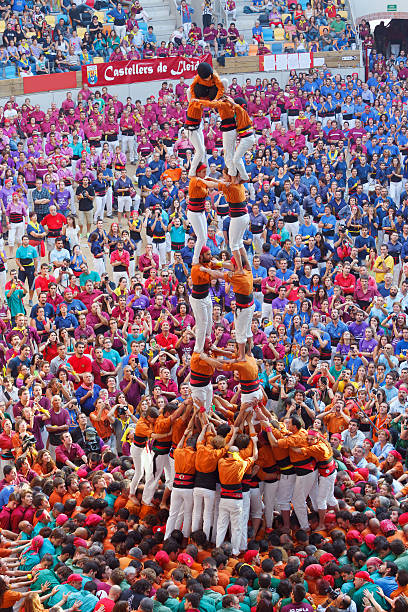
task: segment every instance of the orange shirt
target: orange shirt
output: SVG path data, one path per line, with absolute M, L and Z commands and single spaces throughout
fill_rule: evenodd
M 244 269 L 242 273 L 234 272 L 233 274 L 226 272 L 224 276 L 225 280 L 231 284 L 235 294 L 247 296 L 252 295 L 253 289 L 253 278 L 252 271 Z
M 205 200 L 208 195 L 208 187 L 202 179 L 198 177 L 191 177 L 188 188 L 189 201 L 188 203 L 187 210 L 194 212 L 203 212 Z
M 195 462 L 196 470 L 201 472 L 206 473 L 214 472 L 217 468 L 219 459 L 224 456 L 226 452 L 225 448 L 218 449 L 214 449 L 210 444 L 205 444 L 202 442 L 197 442 L 197 448 Z
M 196 264 L 192 266 L 191 271 L 191 277 L 194 285 L 199 285 L 207 283 L 209 283 L 211 279 L 210 275 L 208 273 L 201 270 L 202 264 Z
M 201 358 L 199 353 L 193 352 L 190 363 L 191 372 L 190 373 L 190 382 L 192 386 L 201 386 L 209 384 L 213 375 L 216 369 Z
M 195 458 L 196 452 L 194 449 L 187 446 L 183 446 L 185 447 L 175 449 L 174 452 L 175 470 L 176 474 L 195 474 Z
M 348 423 L 340 413 L 331 413 L 325 414 L 324 412 L 322 416 L 325 424 L 330 434 L 343 432 L 347 427 Z M 345 414 L 350 415 L 346 408 L 344 411 Z
M 236 184 L 231 184 L 227 186 L 222 183 L 218 183 L 218 190 L 223 192 L 228 203 L 233 204 L 241 203 L 245 201 L 245 190 L 244 185 Z
M 107 409 L 103 409 L 100 418 L 97 418 L 97 414 L 95 411 L 90 414 L 90 420 L 93 426 L 96 430 L 98 434 L 103 440 L 107 440 L 111 436 L 113 431 L 111 425 L 108 420 L 107 417 L 109 411 Z
M 58 493 L 54 490 L 51 494 L 49 498 L 49 503 L 52 508 L 57 502 L 64 504 L 64 498 L 65 494 L 63 495 L 62 495 Z
M 190 98 L 196 98 L 194 87 L 198 84 L 208 87 L 217 87 L 217 92 L 216 99 L 220 98 L 224 93 L 224 86 L 217 73 L 213 72 L 212 76 L 207 79 L 203 79 L 198 75 L 195 76 L 190 86 Z

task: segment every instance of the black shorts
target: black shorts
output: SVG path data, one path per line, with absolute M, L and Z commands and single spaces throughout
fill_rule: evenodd
M 30 290 L 34 289 L 35 279 L 35 267 L 34 265 L 29 267 L 24 268 L 24 270 L 19 270 L 18 273 L 18 278 L 20 281 L 24 283 L 27 278 L 28 284 L 28 286 Z

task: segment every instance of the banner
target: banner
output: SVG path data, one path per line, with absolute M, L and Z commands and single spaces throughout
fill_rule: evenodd
M 56 73 L 44 75 L 39 75 L 27 77 L 23 77 L 23 82 L 24 94 L 29 94 L 39 92 L 48 92 L 63 89 L 75 88 L 82 86 L 77 84 L 77 72 L 70 72 L 66 73 Z M 78 75 L 79 77 L 79 70 Z
M 273 54 L 262 56 L 260 58 L 260 70 L 268 72 L 271 71 L 283 71 L 295 69 L 296 70 L 303 70 L 313 68 L 314 66 L 313 52 L 306 52 L 304 53 L 278 54 Z
M 207 54 L 197 58 L 172 57 L 166 58 L 156 58 L 144 60 L 128 60 L 110 63 L 104 63 L 87 65 L 82 67 L 82 73 L 83 83 L 87 83 L 89 86 L 94 87 L 160 80 L 160 81 L 178 79 L 182 76 L 186 79 L 192 79 L 196 74 L 196 69 L 199 63 L 204 61 L 212 64 L 212 58 L 211 54 Z

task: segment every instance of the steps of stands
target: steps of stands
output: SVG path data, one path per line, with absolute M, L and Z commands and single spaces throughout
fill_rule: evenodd
M 165 0 L 161 2 L 157 0 L 148 1 L 143 1 L 143 7 L 148 15 L 152 18 L 147 22 L 147 26 L 153 26 L 153 30 L 157 38 L 158 45 L 163 39 L 167 43 L 176 26 L 176 22 L 173 16 L 170 15 L 169 2 Z
M 252 44 L 252 27 L 254 26 L 257 19 L 257 13 L 250 14 L 244 13 L 243 10 L 245 6 L 252 6 L 252 0 L 235 0 L 236 4 L 237 14 L 237 18 L 235 21 L 236 26 L 239 32 L 244 34 L 244 37 L 248 44 Z M 350 17 L 352 14 L 350 6 L 350 0 L 345 0 L 344 8 L 348 13 Z M 229 22 L 233 21 L 230 17 Z

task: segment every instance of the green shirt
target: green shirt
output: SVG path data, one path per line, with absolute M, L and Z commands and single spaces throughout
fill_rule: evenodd
M 356 589 L 352 590 L 348 593 L 352 599 L 356 604 L 357 608 L 357 612 L 364 612 L 365 605 L 363 602 L 364 596 L 365 598 L 364 592 L 366 589 L 371 592 L 374 597 L 375 601 L 385 610 L 390 609 L 385 599 L 380 596 L 377 591 L 378 587 L 374 584 L 370 582 L 366 582 L 362 587 L 357 590 Z
M 100 282 L 101 279 L 99 274 L 95 271 L 92 271 L 87 274 L 82 273 L 79 277 L 80 281 L 80 287 L 84 287 L 87 281 L 90 280 L 93 282 Z
M 343 20 L 337 21 L 335 18 L 330 24 L 330 26 L 331 30 L 337 33 L 339 33 L 344 31 L 346 26 L 345 22 Z
M 45 569 L 39 573 L 37 580 L 30 586 L 31 590 L 36 591 L 41 589 L 42 585 L 49 581 L 50 587 L 46 593 L 50 592 L 54 587 L 60 585 L 60 582 L 57 577 L 53 570 Z M 47 606 L 53 606 L 48 602 L 51 600 L 47 600 Z M 61 599 L 62 593 L 57 600 L 55 601 L 59 601 Z M 58 591 L 57 595 L 60 593 Z
M 21 265 L 25 267 L 34 266 L 34 260 L 38 258 L 38 254 L 35 247 L 29 245 L 28 247 L 21 246 L 17 249 L 15 257 L 20 260 L 28 260 L 28 264 L 27 262 L 20 261 Z
M 24 304 L 23 306 L 22 298 L 24 295 L 24 291 L 21 289 L 16 289 L 10 296 L 10 290 L 6 290 L 6 297 L 9 308 L 10 308 L 11 316 L 14 317 L 18 314 L 25 314 Z

